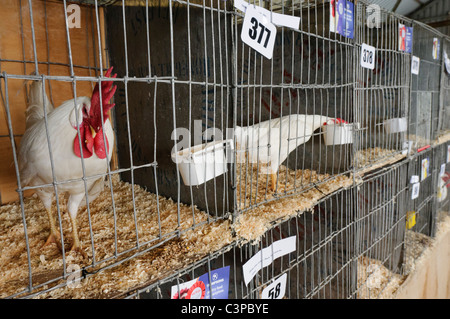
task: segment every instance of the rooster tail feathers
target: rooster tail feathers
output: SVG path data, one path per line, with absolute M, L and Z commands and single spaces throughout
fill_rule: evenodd
M 28 96 L 28 104 L 26 112 L 26 126 L 27 128 L 31 126 L 35 123 L 45 117 L 44 108 L 45 104 L 45 109 L 47 114 L 51 112 L 54 108 L 52 104 L 48 98 L 46 93 L 43 90 L 42 80 L 37 81 L 32 81 L 29 89 Z

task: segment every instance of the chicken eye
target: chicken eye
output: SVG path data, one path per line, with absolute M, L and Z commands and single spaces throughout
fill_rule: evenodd
M 83 112 L 83 117 L 86 118 L 88 117 L 88 113 L 86 107 L 85 103 L 84 105 L 83 103 L 82 114 Z

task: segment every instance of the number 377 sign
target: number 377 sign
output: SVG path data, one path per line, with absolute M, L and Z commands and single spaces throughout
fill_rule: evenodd
M 267 17 L 256 9 L 253 5 L 249 5 L 245 13 L 244 21 L 242 27 L 241 37 L 242 41 L 257 51 L 268 59 L 272 59 L 275 40 L 277 31 L 275 25 L 270 22 L 270 17 Z

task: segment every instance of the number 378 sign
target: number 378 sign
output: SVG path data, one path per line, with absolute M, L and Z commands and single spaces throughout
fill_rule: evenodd
M 276 29 L 275 25 L 270 22 L 270 18 L 257 11 L 257 9 L 252 5 L 248 5 L 245 16 L 242 28 L 241 37 L 242 41 L 254 49 L 267 58 L 271 59 L 273 55 L 273 50 L 275 41 L 276 33 Z
M 363 43 L 361 47 L 361 66 L 372 70 L 375 68 L 375 47 L 368 45 Z

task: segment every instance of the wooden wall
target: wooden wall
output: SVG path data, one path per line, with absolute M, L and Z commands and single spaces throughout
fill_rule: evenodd
M 437 232 L 436 238 L 434 240 L 432 246 L 428 248 L 416 263 L 416 268 L 408 277 L 398 290 L 395 296 L 396 299 L 450 299 L 450 218 L 448 216 L 445 222 L 441 224 L 442 230 Z
M 0 12 L 0 72 L 5 72 L 9 75 L 18 75 L 31 74 L 35 69 L 34 60 L 38 60 L 38 69 L 40 74 L 70 76 L 69 59 L 63 2 L 50 0 L 31 0 L 36 48 L 36 57 L 34 56 L 32 30 L 30 20 L 30 9 L 27 0 L 3 0 Z M 0 79 L 1 88 L 0 105 L 0 205 L 18 199 L 17 188 L 17 181 L 11 143 L 6 116 L 6 104 L 8 104 L 11 116 L 14 137 L 17 149 L 25 129 L 26 89 L 23 80 L 8 79 L 8 99 L 6 103 L 5 81 Z M 94 68 L 99 66 L 99 56 L 95 9 L 92 7 L 80 6 L 80 28 L 73 28 L 69 29 L 71 47 L 75 76 L 94 76 L 99 75 Z M 66 100 L 72 99 L 74 95 L 71 82 L 55 81 L 46 82 L 47 92 L 56 107 Z M 90 96 L 94 85 L 90 82 L 78 81 L 76 85 L 76 96 Z M 103 64 L 106 68 L 106 52 L 103 44 L 105 40 L 103 25 L 103 10 L 99 7 L 99 16 Z

